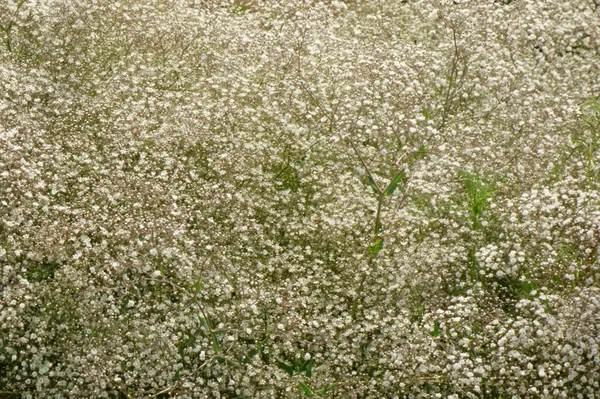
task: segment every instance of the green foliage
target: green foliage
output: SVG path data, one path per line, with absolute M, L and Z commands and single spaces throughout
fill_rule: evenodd
M 433 328 L 429 333 L 432 337 L 437 338 L 440 334 L 440 325 L 439 321 L 435 320 Z
M 220 354 L 221 352 L 221 344 L 216 332 L 212 332 L 211 336 L 212 338 L 214 352 L 217 354 Z
M 289 364 L 283 361 L 276 360 L 275 364 L 281 369 L 287 372 L 291 376 L 292 376 L 304 373 L 308 378 L 312 378 L 312 370 L 315 363 L 314 359 L 305 360 L 299 357 L 295 357 L 290 360 L 288 360 Z
M 30 260 L 25 260 L 25 258 L 22 262 L 26 269 L 26 279 L 30 282 L 40 283 L 53 278 L 55 274 L 61 267 L 61 262 L 54 260 L 45 259 L 40 261 Z
M 302 382 L 300 382 L 300 385 L 302 389 L 305 396 L 309 397 L 313 396 L 313 392 L 311 388 L 306 384 Z
M 581 133 L 571 137 L 574 146 L 573 151 L 578 154 L 585 164 L 586 170 L 586 176 L 590 187 L 595 189 L 600 178 L 600 172 L 597 167 L 597 155 L 600 148 L 600 102 L 598 98 L 592 98 L 584 103 L 581 108 L 582 116 L 582 120 L 585 130 Z
M 434 1 L 426 7 L 415 1 L 253 2 L 90 1 L 0 1 L 0 396 L 112 398 L 225 397 L 589 397 L 598 391 L 593 349 L 598 346 L 598 245 L 600 103 L 596 97 L 576 106 L 600 77 L 593 52 L 599 37 L 588 0 L 576 0 L 566 13 L 560 2 L 454 2 Z M 358 185 L 349 170 L 362 171 Z
M 591 98 L 583 103 L 580 109 L 580 128 L 570 136 L 570 143 L 566 144 L 561 148 L 559 160 L 554 164 L 553 169 L 554 181 L 559 181 L 564 178 L 566 171 L 570 169 L 578 170 L 577 163 L 582 162 L 585 167 L 585 174 L 589 188 L 596 189 L 600 180 L 600 170 L 598 167 L 598 157 L 600 146 L 600 100 L 597 98 Z
M 586 127 L 590 129 L 595 133 L 599 133 L 600 127 L 600 97 L 598 98 L 590 98 L 582 105 L 581 110 L 582 116 L 582 120 Z
M 254 357 L 258 354 L 263 352 L 263 348 L 266 342 L 266 338 L 264 340 L 260 342 L 253 348 L 248 352 L 242 361 L 244 363 L 250 363 Z M 264 362 L 268 363 L 268 359 Z
M 429 150 L 427 146 L 423 145 L 419 147 L 419 148 L 415 153 L 411 154 L 411 155 L 408 162 L 410 166 L 411 165 L 413 164 L 418 160 L 423 159 L 427 154 Z
M 384 242 L 384 238 L 381 236 L 377 236 L 374 241 L 369 247 L 368 250 L 369 254 L 372 258 L 376 257 L 383 247 Z
M 379 196 L 381 193 L 380 189 L 371 175 L 369 174 L 367 177 L 367 181 L 368 185 L 372 188 L 374 194 Z
M 377 198 L 377 210 L 375 218 L 374 239 L 373 243 L 368 248 L 368 253 L 372 259 L 376 258 L 378 254 L 383 247 L 384 239 L 381 233 L 383 232 L 382 217 L 382 208 L 384 200 L 394 194 L 399 185 L 401 185 L 401 191 L 405 194 L 401 201 L 401 205 L 406 198 L 406 192 L 407 178 L 405 169 L 400 170 L 390 181 L 383 191 L 377 184 L 367 168 L 367 181 Z M 409 158 L 408 165 L 412 165 L 416 161 L 424 157 L 428 151 L 427 147 L 423 145 L 414 153 Z M 366 167 L 365 163 L 361 155 L 357 152 L 362 163 Z M 353 147 L 356 153 L 356 148 Z
M 390 196 L 393 194 L 397 187 L 399 183 L 403 182 L 404 181 L 406 177 L 406 173 L 404 169 L 403 169 L 394 177 L 385 190 L 385 195 Z
M 459 178 L 461 179 L 466 190 L 469 207 L 469 211 L 473 229 L 479 229 L 481 226 L 481 220 L 489 206 L 489 202 L 493 197 L 495 190 L 493 186 L 487 183 L 478 175 L 465 171 L 461 171 L 459 174 Z

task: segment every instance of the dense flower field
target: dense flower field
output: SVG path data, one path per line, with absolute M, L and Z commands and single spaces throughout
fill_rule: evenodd
M 230 2 L 179 0 L 1 0 L 0 11 L 0 398 L 599 398 L 600 387 L 600 3 L 596 0 L 468 0 L 244 1 Z

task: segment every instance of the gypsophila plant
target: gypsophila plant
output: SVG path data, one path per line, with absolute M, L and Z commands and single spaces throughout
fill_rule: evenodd
M 598 398 L 600 390 L 600 104 L 600 7 L 593 0 L 409 0 L 405 1 L 105 0 L 2 0 L 0 8 L 0 398 Z

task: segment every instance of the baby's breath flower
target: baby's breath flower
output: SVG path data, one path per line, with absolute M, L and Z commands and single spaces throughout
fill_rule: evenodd
M 593 397 L 598 393 L 600 203 L 599 182 L 599 27 L 594 3 L 586 0 L 532 1 L 271 1 L 73 2 L 64 0 L 12 1 L 0 2 L 0 295 L 0 388 L 24 397 L 296 397 L 303 394 L 346 397 Z

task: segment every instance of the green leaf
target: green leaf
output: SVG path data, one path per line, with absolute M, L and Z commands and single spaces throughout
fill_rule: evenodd
M 417 160 L 423 157 L 428 151 L 428 147 L 424 145 L 417 150 L 417 152 L 412 155 L 409 160 L 409 164 L 412 164 Z
M 302 382 L 300 382 L 300 384 L 303 390 L 305 395 L 311 397 L 309 396 L 313 396 L 313 392 L 312 391 L 308 385 Z
M 315 360 L 313 359 L 309 359 L 303 366 L 303 371 L 305 371 L 307 377 L 311 378 L 312 376 L 312 369 L 315 363 Z
M 242 363 L 250 363 L 253 358 L 258 354 L 260 348 L 256 347 L 254 348 L 248 352 L 242 361 Z
M 385 195 L 390 196 L 393 194 L 397 187 L 400 182 L 405 180 L 406 174 L 405 170 L 403 169 L 393 178 L 387 187 L 385 191 Z
M 221 352 L 221 345 L 217 336 L 213 331 L 212 336 L 213 344 L 213 348 L 216 354 L 220 354 Z
M 425 308 L 423 305 L 419 305 L 419 306 L 417 309 L 417 318 L 420 323 L 423 319 L 425 312 Z
M 434 117 L 436 114 L 436 112 L 430 107 L 424 107 L 422 111 L 423 116 L 428 120 L 434 118 Z
M 379 188 L 371 175 L 368 175 L 368 183 L 371 187 L 376 195 L 380 195 L 381 192 Z
M 439 336 L 440 332 L 440 326 L 439 321 L 436 320 L 434 324 L 434 326 L 433 330 L 429 332 L 431 336 L 435 337 L 434 338 Z
M 322 396 L 326 396 L 329 391 L 333 390 L 334 386 L 335 385 L 332 385 L 326 384 L 323 388 L 316 392 L 318 396 L 319 395 Z
M 226 359 L 221 356 L 217 356 L 213 358 L 213 363 L 216 362 L 223 364 L 225 364 L 227 363 Z
M 188 345 L 190 341 L 189 337 L 188 339 L 184 339 L 177 343 L 177 347 L 180 355 L 182 357 L 184 357 L 184 353 L 185 349 Z
M 264 348 L 261 347 L 260 354 L 261 352 L 261 359 L 264 363 L 269 364 L 270 362 L 270 354 L 264 351 Z
M 376 224 L 376 234 L 377 234 L 381 233 L 383 228 L 382 229 L 382 225 L 379 219 L 378 221 L 377 219 Z
M 293 365 L 289 365 L 285 363 L 278 360 L 277 359 L 276 363 L 278 367 L 285 371 L 291 376 L 295 375 L 294 374 L 295 368 Z
M 383 237 L 379 236 L 378 236 L 373 243 L 368 249 L 369 254 L 373 257 L 376 257 L 378 253 L 379 253 L 383 246 L 384 241 Z
M 244 363 L 248 363 L 260 352 L 262 352 L 263 346 L 265 342 L 264 339 L 263 341 L 257 344 L 253 349 L 249 351 L 245 357 L 242 362 Z

